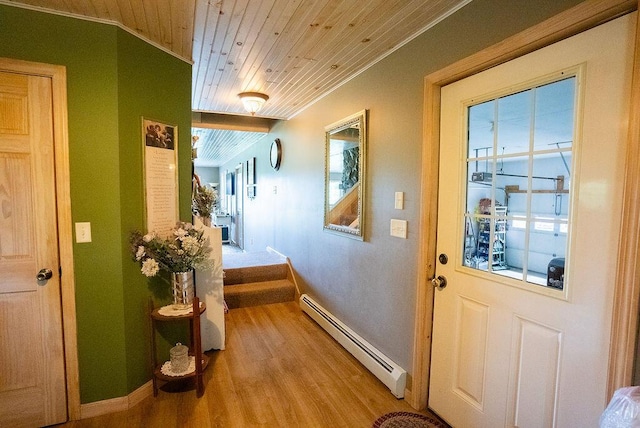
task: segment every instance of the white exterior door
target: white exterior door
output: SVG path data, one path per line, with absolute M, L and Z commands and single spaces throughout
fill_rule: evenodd
M 0 77 L 0 426 L 42 426 L 64 422 L 67 418 L 60 282 L 54 170 L 52 95 L 51 78 L 1 72 Z M 51 278 L 38 280 L 36 276 L 41 269 L 50 269 Z
M 595 427 L 605 407 L 613 292 L 619 234 L 628 105 L 636 14 L 632 14 L 442 88 L 439 198 L 437 254 L 441 256 L 435 274 L 446 278 L 448 284 L 435 292 L 429 407 L 457 428 L 472 427 Z

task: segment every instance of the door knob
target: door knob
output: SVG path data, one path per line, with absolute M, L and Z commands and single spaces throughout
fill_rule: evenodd
M 53 274 L 52 270 L 47 268 L 44 268 L 39 271 L 36 277 L 37 281 L 45 281 L 51 278 L 52 278 Z
M 440 275 L 436 277 L 431 280 L 433 286 L 438 289 L 440 290 L 444 289 L 447 285 L 447 281 L 446 277 Z

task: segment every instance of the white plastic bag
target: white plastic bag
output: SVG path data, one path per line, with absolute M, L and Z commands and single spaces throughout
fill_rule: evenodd
M 640 387 L 636 386 L 619 388 L 615 393 L 607 407 L 600 418 L 600 428 L 640 428 Z

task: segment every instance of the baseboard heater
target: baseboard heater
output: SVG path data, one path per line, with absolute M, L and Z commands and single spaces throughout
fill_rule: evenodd
M 335 339 L 339 343 L 357 359 L 385 385 L 391 390 L 392 394 L 398 398 L 403 398 L 406 384 L 406 371 L 400 367 L 345 325 L 306 294 L 302 294 L 300 298 L 300 305 L 302 310 L 306 313 Z

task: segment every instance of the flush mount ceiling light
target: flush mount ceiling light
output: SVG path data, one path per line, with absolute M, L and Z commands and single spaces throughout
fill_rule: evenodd
M 253 115 L 263 107 L 264 103 L 270 98 L 266 95 L 261 93 L 255 92 L 244 92 L 237 95 L 241 100 L 246 111 Z

